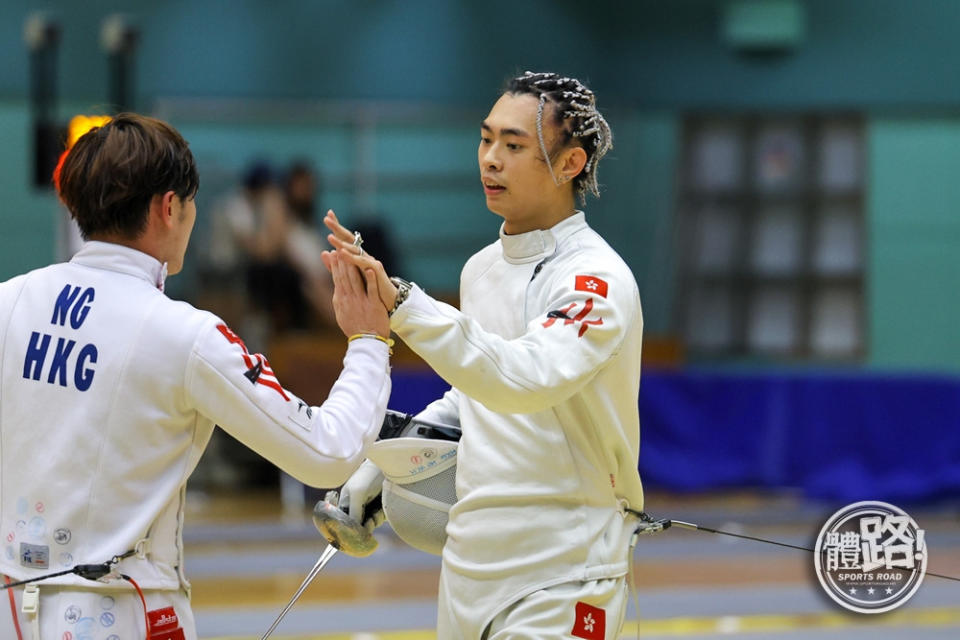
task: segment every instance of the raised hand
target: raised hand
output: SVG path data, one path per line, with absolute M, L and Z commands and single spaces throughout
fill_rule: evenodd
M 326 214 L 323 221 L 334 237 L 345 243 L 352 243 L 354 240 L 354 233 L 350 231 L 341 225 L 336 215 L 332 209 L 329 209 Z
M 379 294 L 377 274 L 371 269 L 365 269 L 362 277 L 360 271 L 336 252 L 324 252 L 321 256 L 325 265 L 332 273 L 334 284 L 333 305 L 337 323 L 346 336 L 365 333 L 375 334 L 387 338 L 390 334 L 389 319 Z
M 360 245 L 355 244 L 355 234 L 342 226 L 332 210 L 328 210 L 323 222 L 331 232 L 327 237 L 331 245 L 336 248 L 342 260 L 349 262 L 365 273 L 370 269 L 375 273 L 380 299 L 384 307 L 388 310 L 392 310 L 396 301 L 397 288 L 390 280 L 381 262 L 365 252 Z M 324 264 L 328 263 L 324 256 Z M 326 251 L 325 256 L 331 255 Z

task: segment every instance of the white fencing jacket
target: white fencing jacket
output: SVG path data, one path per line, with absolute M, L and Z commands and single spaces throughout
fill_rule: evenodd
M 432 299 L 416 286 L 391 318 L 392 329 L 454 388 L 422 413 L 423 417 L 462 426 L 456 483 L 458 501 L 451 510 L 443 559 L 447 590 L 472 617 L 491 618 L 500 608 L 537 589 L 558 583 L 625 575 L 628 567 L 628 543 L 633 527 L 623 508 L 643 509 L 643 492 L 637 468 L 639 449 L 638 402 L 642 332 L 642 315 L 637 285 L 629 268 L 578 212 L 552 228 L 516 235 L 499 234 L 501 239 L 472 256 L 461 274 L 461 311 Z
M 325 488 L 341 485 L 363 459 L 365 449 L 379 433 L 390 390 L 388 346 L 377 340 L 356 340 L 349 344 L 342 373 L 321 407 L 310 407 L 280 385 L 263 355 L 249 353 L 241 340 L 217 317 L 162 294 L 165 265 L 141 252 L 115 244 L 90 242 L 68 263 L 50 266 L 0 283 L 0 572 L 20 580 L 87 563 L 99 563 L 139 546 L 141 553 L 118 566 L 145 588 L 174 589 L 188 585 L 183 575 L 182 540 L 184 487 L 217 425 L 304 483 Z M 99 584 L 67 575 L 53 582 L 91 588 Z

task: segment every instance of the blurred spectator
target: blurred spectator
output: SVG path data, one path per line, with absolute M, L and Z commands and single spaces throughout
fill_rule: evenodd
M 234 274 L 237 270 L 246 268 L 248 255 L 268 256 L 277 252 L 277 236 L 281 234 L 282 212 L 282 200 L 274 184 L 273 173 L 269 165 L 261 161 L 256 161 L 244 173 L 240 188 L 224 197 L 215 205 L 212 220 L 212 230 L 208 260 L 213 268 L 223 273 Z M 265 234 L 258 233 L 268 227 L 271 233 Z M 266 219 L 270 221 L 269 225 L 265 224 Z
M 318 319 L 327 326 L 334 326 L 335 321 L 332 304 L 333 283 L 330 275 L 320 260 L 320 253 L 328 247 L 323 235 L 317 228 L 315 221 L 316 202 L 319 192 L 317 176 L 309 164 L 303 161 L 295 161 L 288 170 L 284 184 L 284 197 L 288 214 L 286 238 L 284 246 L 287 258 L 301 278 L 303 294 L 312 305 Z
M 310 316 L 308 304 L 303 292 L 303 280 L 299 270 L 288 257 L 288 240 L 293 232 L 292 216 L 283 193 L 276 183 L 273 169 L 264 161 L 256 161 L 245 171 L 240 189 L 226 196 L 214 209 L 209 260 L 214 271 L 223 274 L 226 280 L 237 280 L 229 277 L 239 272 L 245 273 L 246 292 L 251 306 L 243 323 L 245 332 L 263 346 L 269 336 L 292 329 L 306 328 Z
M 310 166 L 304 161 L 295 161 L 288 169 L 284 186 L 284 193 L 287 204 L 294 218 L 308 226 L 313 226 L 315 219 L 315 203 L 319 189 L 316 175 Z

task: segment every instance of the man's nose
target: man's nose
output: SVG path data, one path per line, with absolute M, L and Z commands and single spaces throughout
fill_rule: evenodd
M 497 150 L 497 145 L 493 144 L 485 152 L 482 159 L 484 167 L 498 170 L 501 168 L 501 164 Z

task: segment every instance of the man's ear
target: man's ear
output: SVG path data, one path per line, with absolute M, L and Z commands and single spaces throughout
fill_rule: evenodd
M 175 207 L 174 199 L 176 195 L 174 191 L 170 190 L 162 194 L 156 194 L 151 198 L 150 207 L 150 216 L 157 219 L 163 227 L 168 228 L 173 226 L 174 207 Z
M 583 147 L 575 146 L 564 151 L 561 157 L 561 161 L 558 173 L 558 177 L 564 182 L 572 179 L 581 173 L 585 166 L 587 161 L 587 155 Z

